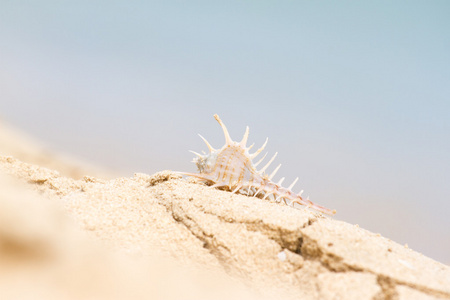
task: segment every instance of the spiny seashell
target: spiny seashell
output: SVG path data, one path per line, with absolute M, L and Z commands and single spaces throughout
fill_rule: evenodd
M 258 171 L 256 168 L 264 159 L 266 154 L 257 163 L 252 162 L 264 149 L 268 141 L 268 138 L 260 149 L 250 155 L 249 151 L 253 145 L 246 147 L 249 134 L 249 127 L 247 126 L 243 139 L 239 142 L 232 141 L 227 129 L 217 114 L 213 115 L 222 128 L 225 136 L 226 144 L 220 149 L 214 149 L 204 137 L 200 136 L 206 144 L 209 149 L 210 153 L 204 155 L 191 151 L 197 156 L 193 161 L 197 166 L 200 173 L 180 173 L 182 174 L 196 177 L 212 185 L 212 187 L 221 187 L 236 192 L 256 197 L 273 199 L 277 202 L 284 201 L 287 205 L 292 206 L 296 203 L 333 216 L 337 212 L 315 204 L 308 199 L 303 199 L 301 195 L 303 191 L 297 194 L 291 191 L 298 178 L 287 188 L 282 187 L 283 177 L 277 184 L 271 181 L 281 166 L 280 164 L 269 176 L 265 172 L 266 170 L 276 157 L 277 153 L 271 158 L 267 164 Z

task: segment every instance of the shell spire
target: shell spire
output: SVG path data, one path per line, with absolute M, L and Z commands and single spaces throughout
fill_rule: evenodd
M 222 128 L 225 136 L 226 144 L 229 145 L 233 142 L 226 127 L 221 120 L 217 114 L 215 114 L 214 117 L 220 125 Z
M 239 144 L 243 147 L 245 147 L 248 139 L 249 133 L 249 128 L 247 125 L 243 138 Z M 248 149 L 252 147 L 251 145 Z
M 193 151 L 190 151 L 197 156 L 194 160 L 200 173 L 186 173 L 180 172 L 180 174 L 196 177 L 208 183 L 213 187 L 223 187 L 233 192 L 240 193 L 245 195 L 278 201 L 283 200 L 285 204 L 293 207 L 297 204 L 330 215 L 334 215 L 337 211 L 328 209 L 313 203 L 308 199 L 303 199 L 301 195 L 303 190 L 299 194 L 292 193 L 292 188 L 298 180 L 298 178 L 287 188 L 281 187 L 284 177 L 280 179 L 278 183 L 271 182 L 281 166 L 279 164 L 269 176 L 265 172 L 277 156 L 277 152 L 259 171 L 255 168 L 266 158 L 267 152 L 256 164 L 252 161 L 263 151 L 268 141 L 268 137 L 261 147 L 252 154 L 248 153 L 254 144 L 246 148 L 249 135 L 249 127 L 247 126 L 241 142 L 236 142 L 232 140 L 226 127 L 217 114 L 214 117 L 222 128 L 225 139 L 225 145 L 219 149 L 214 149 L 204 137 L 199 135 L 208 147 L 209 152 L 203 155 Z

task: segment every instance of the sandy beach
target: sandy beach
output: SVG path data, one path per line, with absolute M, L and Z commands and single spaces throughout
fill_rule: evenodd
M 274 299 L 450 299 L 450 267 L 433 260 L 409 248 L 352 224 L 345 223 L 305 209 L 293 209 L 284 205 L 213 189 L 169 171 L 162 171 L 155 174 L 136 174 L 132 177 L 121 177 L 41 151 L 35 144 L 2 125 L 0 129 L 0 299 Z

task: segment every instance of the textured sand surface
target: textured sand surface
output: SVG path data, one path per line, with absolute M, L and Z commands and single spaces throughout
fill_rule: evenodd
M 353 225 L 331 219 L 310 211 L 293 209 L 282 205 L 214 189 L 188 181 L 168 171 L 151 175 L 137 174 L 132 178 L 105 180 L 88 177 L 78 180 L 62 176 L 58 172 L 22 162 L 11 157 L 0 157 L 0 170 L 26 183 L 41 194 L 33 202 L 33 206 L 8 202 L 8 196 L 3 196 L 2 218 L 8 217 L 11 226 L 3 225 L 0 234 L 1 245 L 8 244 L 8 236 L 12 235 L 19 246 L 3 246 L 0 255 L 5 260 L 14 262 L 21 259 L 20 255 L 31 256 L 31 262 L 46 263 L 46 259 L 62 259 L 60 265 L 69 264 L 69 268 L 77 268 L 77 272 L 91 274 L 92 263 L 81 258 L 86 251 L 93 251 L 91 244 L 77 241 L 78 232 L 72 229 L 62 234 L 60 225 L 44 224 L 45 230 L 41 233 L 37 218 L 49 223 L 46 206 L 48 202 L 59 207 L 59 219 L 68 219 L 111 252 L 96 262 L 95 272 L 113 274 L 109 270 L 115 261 L 114 254 L 129 257 L 134 263 L 126 264 L 122 258 L 118 264 L 134 269 L 130 272 L 135 277 L 148 271 L 159 272 L 158 265 L 150 267 L 152 258 L 166 257 L 171 267 L 162 266 L 162 273 L 168 278 L 177 273 L 174 265 L 191 270 L 220 273 L 229 278 L 221 283 L 223 289 L 228 291 L 233 278 L 244 282 L 259 294 L 275 298 L 282 290 L 286 298 L 317 299 L 450 299 L 450 268 L 401 245 Z M 207 285 L 191 283 L 190 291 L 201 293 Z M 121 273 L 106 279 L 119 282 L 130 280 Z M 156 293 L 139 286 L 138 292 Z M 66 245 L 59 250 L 57 245 L 46 245 L 47 242 Z M 19 206 L 15 213 L 8 205 Z M 138 284 L 142 278 L 136 278 L 133 284 Z M 194 277 L 187 275 L 186 280 L 191 281 Z M 74 246 L 66 246 L 71 243 L 81 243 Z M 30 220 L 21 220 L 30 215 Z M 16 252 L 14 247 L 23 248 Z M 19 226 L 23 221 L 27 226 Z M 26 259 L 21 264 L 30 263 Z M 89 285 L 97 286 L 95 281 Z
M 14 134 L 4 135 L 0 131 L 0 178 L 0 299 L 217 299 L 450 299 L 450 268 L 397 243 L 353 225 L 332 219 L 311 211 L 293 209 L 283 205 L 209 188 L 168 171 L 151 175 L 138 174 L 130 178 L 102 179 L 80 166 L 38 151 L 34 145 L 15 141 Z

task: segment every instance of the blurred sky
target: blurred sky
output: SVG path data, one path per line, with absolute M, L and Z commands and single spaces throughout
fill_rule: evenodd
M 282 166 L 275 180 L 286 175 L 286 186 L 297 176 L 301 178 L 294 191 L 302 190 L 315 202 L 338 211 L 337 218 L 376 232 L 445 263 L 450 264 L 450 31 L 450 1 L 84 1 L 16 1 L 0 0 L 0 117 L 59 151 L 71 154 L 130 176 L 135 172 L 152 173 L 163 170 L 196 171 L 190 151 L 207 150 L 197 133 L 201 133 L 217 148 L 224 144 L 223 134 L 212 114 L 219 114 L 235 140 L 241 140 L 246 125 L 250 126 L 250 142 L 260 146 L 269 136 L 268 152 L 279 154 L 272 168 L 282 162 Z

